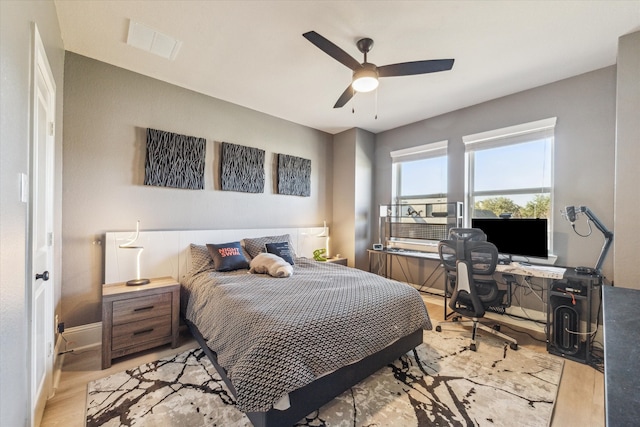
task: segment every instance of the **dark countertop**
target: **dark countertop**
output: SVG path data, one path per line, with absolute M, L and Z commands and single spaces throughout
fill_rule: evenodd
M 640 419 L 640 290 L 603 286 L 603 322 L 605 381 L 605 399 L 606 425 L 610 427 L 639 425 Z

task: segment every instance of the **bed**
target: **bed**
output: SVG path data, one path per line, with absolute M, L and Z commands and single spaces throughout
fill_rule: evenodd
M 410 286 L 359 270 L 335 264 L 317 262 L 296 253 L 304 239 L 286 234 L 292 250 L 294 264 L 292 277 L 272 277 L 267 274 L 250 274 L 246 268 L 225 272 L 217 271 L 204 242 L 215 242 L 215 237 L 192 236 L 194 242 L 184 248 L 186 236 L 180 237 L 180 253 L 181 311 L 187 325 L 235 397 L 238 408 L 245 412 L 255 427 L 290 426 L 384 366 L 389 364 L 421 343 L 424 329 L 431 329 L 431 323 L 419 293 Z M 246 259 L 255 257 L 255 249 Z M 261 244 L 264 238 L 254 239 Z

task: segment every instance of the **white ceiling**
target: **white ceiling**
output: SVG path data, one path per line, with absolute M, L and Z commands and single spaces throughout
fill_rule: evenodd
M 376 133 L 510 94 L 615 64 L 618 37 L 640 29 L 640 0 L 614 1 L 248 1 L 103 1 L 55 0 L 65 48 L 70 51 L 255 110 L 334 134 L 355 127 Z M 377 93 L 358 94 L 342 109 L 332 109 L 335 102 L 351 81 L 351 71 L 303 38 L 302 33 L 315 30 L 361 62 L 363 57 L 354 44 L 359 38 L 370 37 L 376 42 L 367 60 L 378 65 L 428 59 L 455 58 L 452 71 L 424 75 L 382 78 Z M 130 19 L 183 41 L 174 61 L 142 51 L 126 44 Z

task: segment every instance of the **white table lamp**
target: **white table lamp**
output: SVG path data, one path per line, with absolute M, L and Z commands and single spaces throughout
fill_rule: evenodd
M 136 224 L 136 231 L 135 235 L 132 240 L 119 246 L 119 248 L 124 249 L 130 249 L 137 250 L 136 261 L 136 278 L 128 281 L 125 283 L 129 286 L 137 286 L 144 285 L 150 283 L 150 280 L 145 278 L 141 278 L 140 269 L 140 260 L 142 252 L 145 248 L 142 246 L 136 246 L 135 243 L 139 236 L 139 227 L 140 221 L 138 220 Z

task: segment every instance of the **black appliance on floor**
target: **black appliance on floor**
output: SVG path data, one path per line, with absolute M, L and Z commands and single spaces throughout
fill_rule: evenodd
M 599 288 L 601 284 L 601 277 L 593 275 L 576 274 L 572 269 L 568 269 L 563 279 L 553 281 L 548 292 L 547 315 L 547 349 L 549 353 L 557 355 L 582 363 L 588 364 L 591 360 L 591 350 L 592 334 L 596 330 L 597 320 L 597 305 L 600 297 Z

